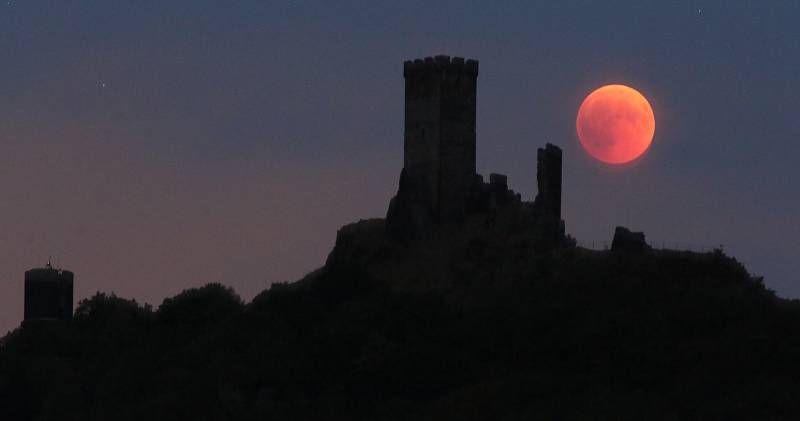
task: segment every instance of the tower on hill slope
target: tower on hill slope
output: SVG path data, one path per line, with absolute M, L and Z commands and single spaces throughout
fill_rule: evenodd
M 53 268 L 49 262 L 45 267 L 32 269 L 25 272 L 24 313 L 24 320 L 71 320 L 73 313 L 73 272 Z
M 424 217 L 434 224 L 462 218 L 465 211 L 465 201 L 474 181 L 476 164 L 475 152 L 476 140 L 476 88 L 479 62 L 456 57 L 436 56 L 404 62 L 405 96 L 404 150 L 404 182 L 415 190 L 413 201 L 420 218 Z

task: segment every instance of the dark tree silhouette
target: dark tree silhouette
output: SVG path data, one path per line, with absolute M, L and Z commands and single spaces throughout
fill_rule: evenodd
M 82 419 L 468 419 L 796 419 L 800 411 L 797 396 L 800 368 L 794 363 L 800 351 L 800 303 L 777 298 L 737 262 L 718 251 L 704 254 L 677 252 L 595 252 L 571 247 L 526 258 L 527 263 L 507 272 L 514 257 L 476 243 L 461 249 L 481 265 L 458 271 L 459 277 L 437 288 L 401 287 L 377 280 L 358 268 L 323 269 L 294 284 L 276 284 L 245 306 L 232 290 L 216 283 L 185 291 L 154 310 L 131 301 L 99 293 L 79 304 L 73 323 L 30 323 L 4 337 L 0 351 L 0 418 L 13 420 Z M 492 278 L 502 268 L 507 278 Z

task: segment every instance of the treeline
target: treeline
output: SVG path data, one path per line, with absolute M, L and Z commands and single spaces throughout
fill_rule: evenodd
M 800 304 L 776 297 L 738 263 L 718 252 L 698 256 L 664 253 L 618 254 L 573 249 L 537 257 L 511 278 L 488 285 L 467 278 L 485 279 L 486 273 L 466 274 L 449 288 L 414 293 L 374 280 L 357 270 L 341 271 L 325 270 L 294 284 L 276 284 L 246 305 L 231 289 L 215 283 L 168 298 L 156 309 L 101 292 L 79 304 L 72 323 L 32 322 L 7 335 L 0 344 L 0 419 L 5 420 L 426 420 L 582 420 L 591 419 L 704 420 L 743 419 L 792 420 L 800 418 Z

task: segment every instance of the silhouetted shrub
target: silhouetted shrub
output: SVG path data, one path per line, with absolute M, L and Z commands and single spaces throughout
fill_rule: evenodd
M 244 305 L 242 299 L 229 287 L 216 283 L 211 283 L 202 287 L 185 290 L 173 298 L 166 298 L 157 310 L 157 319 L 160 324 L 202 325 L 220 321 L 241 311 Z

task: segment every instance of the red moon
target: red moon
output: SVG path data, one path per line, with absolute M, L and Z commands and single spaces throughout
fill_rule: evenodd
M 655 121 L 653 111 L 647 99 L 640 93 L 634 89 L 624 85 L 606 85 L 594 91 L 586 97 L 579 109 L 576 122 L 577 134 L 584 149 L 593 157 L 607 164 L 622 164 L 630 162 L 641 156 L 650 146 L 655 130 Z

